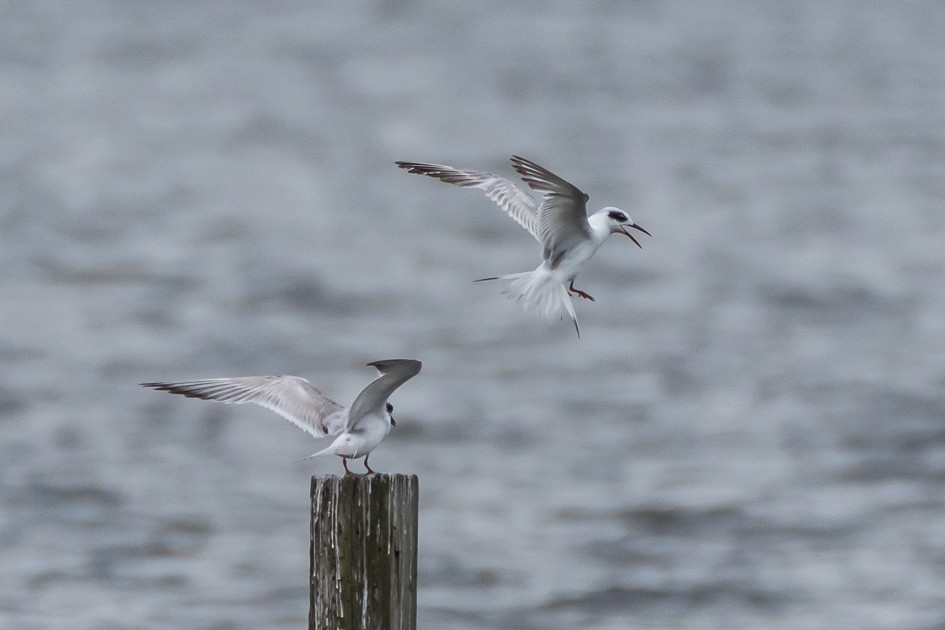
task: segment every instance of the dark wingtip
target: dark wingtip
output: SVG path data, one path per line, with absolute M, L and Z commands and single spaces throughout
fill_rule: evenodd
M 141 383 L 140 386 L 148 387 L 160 391 L 166 392 L 183 396 L 187 398 L 193 398 L 207 400 L 213 400 L 206 396 L 204 392 L 186 388 L 186 385 L 177 383 L 155 382 L 151 383 Z
M 434 172 L 433 165 L 402 161 L 395 161 L 394 163 L 400 168 L 407 170 L 409 173 L 430 175 Z
M 422 362 L 414 359 L 388 359 L 384 360 L 379 360 L 368 363 L 366 365 L 382 371 L 389 368 L 391 363 L 397 363 L 410 366 L 411 368 L 415 369 L 415 373 L 419 373 L 422 367 Z

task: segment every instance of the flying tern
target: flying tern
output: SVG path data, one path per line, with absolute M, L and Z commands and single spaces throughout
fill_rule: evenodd
M 387 435 L 396 423 L 392 415 L 393 407 L 388 401 L 389 396 L 405 382 L 420 372 L 421 361 L 406 359 L 379 360 L 366 364 L 377 369 L 380 376 L 364 388 L 349 407 L 344 407 L 331 400 L 305 379 L 297 376 L 259 376 L 209 379 L 181 382 L 143 382 L 142 386 L 189 397 L 235 404 L 254 403 L 277 413 L 317 438 L 335 437 L 331 445 L 305 459 L 325 454 L 333 454 L 342 457 L 343 467 L 348 475 L 347 459 L 364 457 L 364 465 L 369 473 L 374 473 L 368 463 L 369 455 Z
M 509 282 L 504 292 L 523 304 L 526 311 L 536 313 L 546 318 L 562 317 L 564 311 L 569 315 L 579 336 L 580 331 L 570 295 L 575 295 L 594 301 L 590 294 L 574 287 L 574 278 L 611 233 L 619 233 L 628 237 L 639 247 L 640 243 L 626 228 L 632 228 L 650 236 L 648 231 L 633 221 L 628 213 L 616 207 L 605 207 L 588 217 L 586 207 L 589 196 L 572 184 L 531 160 L 514 155 L 511 160 L 515 170 L 526 184 L 542 196 L 540 202 L 510 180 L 487 172 L 459 169 L 446 165 L 397 161 L 396 165 L 412 173 L 426 175 L 454 185 L 480 189 L 505 212 L 538 240 L 542 249 L 542 263 L 534 271 L 483 278 L 475 281 L 501 280 Z

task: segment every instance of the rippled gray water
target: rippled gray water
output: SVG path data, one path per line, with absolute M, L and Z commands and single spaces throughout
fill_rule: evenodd
M 373 376 L 365 362 L 397 355 L 423 359 L 424 372 L 395 394 L 399 425 L 371 460 L 378 470 L 418 473 L 421 486 L 420 622 L 423 628 L 940 628 L 945 622 L 945 212 L 945 8 L 940 3 L 546 2 L 441 3 L 336 1 L 256 3 L 9 2 L 0 7 L 0 617 L 1 628 L 298 628 L 307 615 L 308 477 L 341 470 L 334 457 L 296 463 L 319 445 L 265 410 L 200 403 L 141 389 L 139 381 L 263 373 L 299 373 L 346 402 Z M 539 259 L 532 239 L 482 196 L 398 171 L 394 159 L 439 161 L 511 175 L 510 154 L 530 156 L 589 191 L 592 206 L 621 205 L 652 233 L 642 251 L 615 237 L 602 248 L 578 282 L 598 300 L 576 304 L 584 336 L 577 340 L 567 322 L 543 325 L 474 277 L 532 269 Z

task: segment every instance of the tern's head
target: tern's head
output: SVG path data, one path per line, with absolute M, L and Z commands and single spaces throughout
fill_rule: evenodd
M 629 214 L 622 210 L 614 207 L 606 207 L 599 212 L 606 215 L 606 219 L 611 233 L 620 233 L 630 238 L 638 247 L 642 247 L 636 239 L 626 228 L 633 228 L 645 234 L 650 235 L 648 231 L 634 222 L 631 218 Z
M 393 406 L 389 401 L 386 405 L 386 409 L 387 413 L 391 426 L 396 426 L 396 422 L 394 419 L 392 414 L 393 410 Z

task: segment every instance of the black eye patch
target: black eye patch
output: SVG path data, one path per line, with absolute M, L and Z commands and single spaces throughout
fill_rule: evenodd
M 624 213 L 617 211 L 609 211 L 608 216 L 616 221 L 623 223 L 627 221 L 628 217 Z
M 390 413 L 393 411 L 393 406 L 391 403 L 387 403 L 386 406 L 387 412 Z

